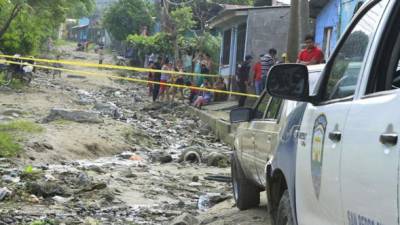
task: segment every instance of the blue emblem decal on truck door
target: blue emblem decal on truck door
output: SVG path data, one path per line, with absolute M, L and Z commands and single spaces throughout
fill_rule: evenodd
M 312 141 L 311 150 L 311 168 L 312 180 L 315 192 L 317 198 L 319 198 L 321 181 L 321 177 L 323 158 L 323 153 L 325 136 L 327 124 L 327 120 L 325 116 L 326 115 L 320 115 L 316 120 L 313 129 Z

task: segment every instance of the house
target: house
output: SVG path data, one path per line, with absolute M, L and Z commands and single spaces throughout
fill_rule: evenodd
M 89 18 L 82 18 L 80 19 L 79 20 L 78 25 L 75 26 L 71 28 L 72 30 L 72 36 L 73 40 L 80 42 L 88 40 L 89 28 L 90 21 Z
M 209 26 L 218 30 L 222 36 L 219 73 L 223 76 L 228 76 L 236 74 L 237 64 L 244 60 L 245 55 L 252 55 L 255 59 L 261 54 L 267 53 L 270 48 L 274 48 L 278 50 L 278 55 L 286 51 L 290 12 L 290 6 L 267 6 L 259 7 L 237 6 L 221 12 L 209 21 Z
M 315 19 L 315 41 L 318 46 L 324 51 L 326 59 L 330 56 L 333 50 L 336 46 L 338 40 L 345 30 L 347 26 L 350 22 L 354 15 L 361 6 L 364 1 L 362 0 L 310 0 L 310 17 Z

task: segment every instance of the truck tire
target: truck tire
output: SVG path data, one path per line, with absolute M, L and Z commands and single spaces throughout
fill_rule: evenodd
M 276 224 L 274 225 L 292 225 L 294 224 L 293 221 L 292 211 L 290 202 L 289 193 L 287 189 L 283 194 L 279 203 L 279 205 L 276 218 Z
M 260 204 L 260 189 L 256 186 L 248 181 L 234 156 L 232 156 L 231 161 L 231 169 L 232 179 L 233 193 L 237 208 L 241 210 L 244 210 L 256 207 Z

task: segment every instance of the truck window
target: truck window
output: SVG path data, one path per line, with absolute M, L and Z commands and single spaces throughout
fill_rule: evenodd
M 269 95 L 265 93 L 262 97 L 261 102 L 260 100 L 254 111 L 255 113 L 255 119 L 263 119 L 265 111 L 266 111 L 268 105 L 270 100 L 270 96 Z
M 266 113 L 265 119 L 272 120 L 277 120 L 279 115 L 280 109 L 281 107 L 282 99 L 278 98 L 272 98 L 269 105 L 268 109 Z
M 322 99 L 326 101 L 353 96 L 356 88 L 357 83 L 366 54 L 368 47 L 372 40 L 386 5 L 385 1 L 373 6 L 358 22 L 354 27 L 338 51 L 335 55 L 329 71 L 328 72 L 328 80 L 326 84 L 325 92 Z

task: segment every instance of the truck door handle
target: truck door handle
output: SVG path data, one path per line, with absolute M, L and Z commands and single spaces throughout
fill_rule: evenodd
M 329 139 L 335 142 L 340 142 L 341 140 L 341 132 L 337 131 L 332 131 L 334 132 L 330 132 L 329 135 Z
M 397 144 L 398 140 L 398 135 L 395 133 L 385 133 L 380 136 L 380 142 L 385 145 L 393 145 L 393 146 Z

